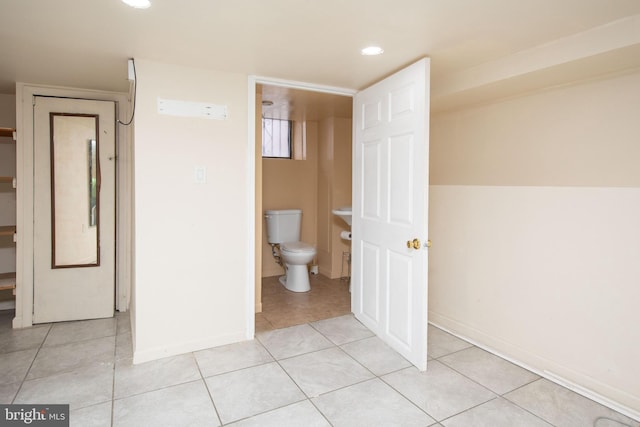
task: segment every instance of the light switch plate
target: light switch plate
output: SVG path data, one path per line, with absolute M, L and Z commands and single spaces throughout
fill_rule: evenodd
M 194 177 L 195 183 L 199 184 L 203 184 L 206 183 L 206 167 L 200 166 L 196 166 L 194 170 Z

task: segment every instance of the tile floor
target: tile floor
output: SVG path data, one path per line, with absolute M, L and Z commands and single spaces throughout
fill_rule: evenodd
M 349 281 L 339 279 L 330 279 L 322 275 L 310 275 L 311 291 L 304 293 L 297 293 L 286 290 L 279 282 L 277 276 L 263 278 L 262 285 L 262 313 L 256 314 L 256 332 L 272 330 L 339 316 L 351 313 L 350 304 Z
M 137 365 L 131 364 L 131 336 L 127 314 L 118 314 L 116 318 L 52 324 L 20 330 L 10 329 L 11 312 L 0 312 L 0 403 L 70 403 L 72 426 L 300 426 L 473 426 L 515 426 L 638 427 L 639 423 L 533 374 L 434 327 L 429 326 L 429 370 L 425 373 L 419 372 L 377 338 L 351 315 L 347 315 L 258 333 L 255 340 L 205 350 Z

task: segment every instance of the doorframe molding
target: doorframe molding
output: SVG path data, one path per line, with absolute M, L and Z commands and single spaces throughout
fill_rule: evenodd
M 256 288 L 261 277 L 261 273 L 256 271 L 257 262 L 262 256 L 262 245 L 256 243 L 257 236 L 255 232 L 260 231 L 260 239 L 262 235 L 261 230 L 257 229 L 256 224 L 261 224 L 261 212 L 257 211 L 256 201 L 257 191 L 256 163 L 257 159 L 256 136 L 256 90 L 258 84 L 283 87 L 302 90 L 354 97 L 358 90 L 277 78 L 253 75 L 248 75 L 248 82 L 248 157 L 247 180 L 248 186 L 247 190 L 248 220 L 248 240 L 246 248 L 247 260 L 246 293 L 246 339 L 253 339 L 255 332 L 255 315 L 257 308 L 261 308 L 261 302 L 256 302 Z
M 88 99 L 115 102 L 117 119 L 127 122 L 131 107 L 128 93 L 100 91 L 65 87 L 16 83 L 16 126 L 17 130 L 16 151 L 16 174 L 18 185 L 16 192 L 16 309 L 13 325 L 14 329 L 33 326 L 33 300 L 34 286 L 33 263 L 34 179 L 33 102 L 34 96 L 43 96 Z M 116 126 L 116 143 L 118 160 L 116 174 L 117 207 L 116 216 L 116 290 L 115 306 L 119 311 L 127 311 L 130 299 L 132 271 L 133 223 L 132 203 L 133 191 L 133 160 L 132 131 L 130 127 Z

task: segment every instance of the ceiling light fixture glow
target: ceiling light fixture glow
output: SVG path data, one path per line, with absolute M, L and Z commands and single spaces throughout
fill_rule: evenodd
M 381 47 L 377 46 L 371 46 L 364 48 L 361 50 L 361 54 L 367 56 L 373 56 L 382 54 L 384 51 Z
M 152 5 L 151 4 L 150 0 L 122 0 L 124 3 L 130 6 L 135 8 L 144 9 L 148 8 Z

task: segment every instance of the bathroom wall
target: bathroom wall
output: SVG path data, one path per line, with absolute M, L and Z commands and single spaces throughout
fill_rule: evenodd
M 318 190 L 318 257 L 319 273 L 331 278 L 337 278 L 341 276 L 343 252 L 350 252 L 350 243 L 340 238 L 340 232 L 350 229 L 344 221 L 332 214 L 332 210 L 339 207 L 351 205 L 352 161 L 352 146 L 351 142 L 352 130 L 352 120 L 332 117 L 322 120 L 319 125 Z M 348 271 L 344 271 L 345 276 Z
M 640 412 L 640 390 L 636 373 L 640 352 L 640 330 L 637 326 L 640 293 L 640 159 L 640 72 L 545 90 L 516 98 L 434 115 L 431 119 L 430 233 L 429 320 L 600 400 L 639 416 Z
M 318 187 L 318 123 L 309 121 L 306 125 L 306 160 L 274 159 L 266 158 L 262 160 L 262 212 L 269 209 L 302 209 L 302 216 L 301 237 L 302 241 L 315 245 L 317 241 L 317 231 L 318 205 L 317 201 Z M 262 277 L 281 275 L 285 272 L 274 260 L 271 247 L 266 240 L 266 225 L 262 216 L 263 225 L 262 238 Z M 298 133 L 294 135 L 294 139 L 300 140 L 302 136 Z M 295 130 L 303 129 L 297 123 Z

